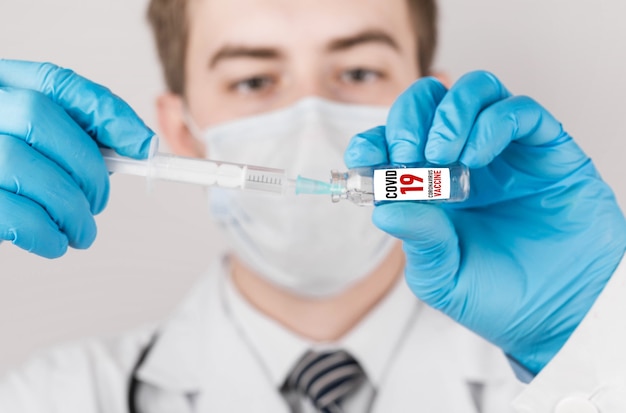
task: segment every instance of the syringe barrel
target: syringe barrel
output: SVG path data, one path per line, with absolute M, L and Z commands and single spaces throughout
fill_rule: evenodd
M 235 169 L 235 171 L 230 171 L 226 168 L 220 168 L 217 163 L 198 159 L 182 157 L 160 153 L 148 160 L 148 179 L 155 179 L 196 184 L 207 186 L 213 186 L 226 179 L 229 181 L 231 186 L 236 187 L 240 185 L 241 177 L 240 169 Z M 218 177 L 218 171 L 221 169 L 227 176 L 223 177 Z M 234 172 L 235 176 L 232 176 Z
M 247 166 L 245 171 L 244 188 L 247 189 L 265 192 L 270 192 L 280 194 L 284 194 L 295 191 L 294 181 L 286 178 L 284 170 L 280 169 L 251 166 Z
M 110 172 L 128 174 L 147 177 L 149 179 L 156 179 L 203 185 L 237 189 L 253 190 L 280 194 L 289 192 L 292 187 L 293 181 L 285 178 L 284 171 L 280 169 L 252 166 L 204 159 L 183 157 L 158 152 L 146 160 L 137 160 L 120 156 L 110 149 L 101 148 L 101 153 Z

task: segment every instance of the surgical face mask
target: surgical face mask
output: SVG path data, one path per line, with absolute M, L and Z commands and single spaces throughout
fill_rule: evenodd
M 209 202 L 214 217 L 223 228 L 237 257 L 246 265 L 277 286 L 305 296 L 328 296 L 341 292 L 373 271 L 389 253 L 393 243 L 392 238 L 375 227 L 371 221 L 371 209 L 357 207 L 350 204 L 333 204 L 327 196 L 286 196 L 212 188 L 209 193 Z M 386 122 L 388 108 L 347 105 L 329 102 L 318 98 L 307 98 L 289 108 L 225 124 L 200 132 L 211 159 L 285 169 L 288 176 L 301 176 L 327 181 L 331 169 L 340 169 L 344 166 L 343 153 L 351 137 L 357 133 Z

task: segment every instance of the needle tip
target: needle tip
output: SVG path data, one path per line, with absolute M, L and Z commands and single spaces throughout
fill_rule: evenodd
M 328 195 L 332 193 L 330 183 L 328 183 L 312 179 L 302 177 L 298 176 L 296 183 L 296 195 L 305 194 Z

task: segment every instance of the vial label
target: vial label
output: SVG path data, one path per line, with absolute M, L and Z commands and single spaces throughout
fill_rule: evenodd
M 434 200 L 446 200 L 450 198 L 450 172 L 449 168 L 399 168 L 397 169 L 378 169 L 374 171 L 373 181 L 374 197 L 375 202 L 390 201 L 411 201 Z

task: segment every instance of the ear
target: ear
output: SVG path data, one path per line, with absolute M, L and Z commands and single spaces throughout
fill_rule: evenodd
M 170 150 L 177 155 L 191 157 L 204 157 L 205 153 L 204 144 L 192 135 L 186 123 L 184 102 L 181 96 L 171 93 L 165 93 L 157 98 L 157 117 L 162 136 Z
M 432 73 L 432 76 L 439 80 L 445 87 L 449 89 L 452 85 L 452 81 L 448 73 L 441 71 L 436 71 Z

